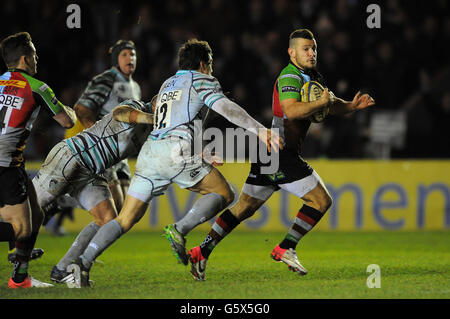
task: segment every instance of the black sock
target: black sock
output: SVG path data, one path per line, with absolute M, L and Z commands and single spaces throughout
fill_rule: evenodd
M 240 221 L 233 215 L 229 209 L 227 209 L 218 217 L 213 225 L 211 230 L 207 236 L 204 241 L 200 246 L 201 247 L 202 255 L 206 258 L 208 258 L 212 251 L 221 240 L 232 231 L 235 227 L 239 225 Z
M 4 242 L 6 241 L 11 242 L 15 242 L 15 234 L 14 229 L 11 223 L 4 222 L 0 222 L 0 242 Z
M 12 280 L 16 283 L 20 283 L 24 281 L 27 278 L 28 274 L 28 262 L 24 262 L 16 261 L 14 263 L 14 267 L 12 275 Z

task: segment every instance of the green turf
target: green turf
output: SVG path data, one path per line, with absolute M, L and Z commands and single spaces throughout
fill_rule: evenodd
M 125 235 L 98 258 L 104 264 L 96 263 L 91 270 L 91 279 L 96 282 L 93 289 L 69 289 L 62 285 L 47 289 L 10 290 L 6 286 L 12 267 L 6 260 L 7 245 L 1 242 L 0 249 L 5 253 L 0 262 L 0 276 L 3 282 L 0 288 L 0 298 L 84 298 L 195 299 L 199 298 L 214 299 L 288 299 L 343 298 L 450 298 L 450 232 L 375 232 L 371 233 L 313 232 L 303 239 L 297 249 L 300 259 L 309 272 L 307 276 L 301 277 L 289 271 L 286 265 L 274 262 L 269 256 L 272 249 L 283 237 L 283 233 L 236 232 L 224 240 L 215 250 L 208 261 L 206 282 L 193 281 L 188 266 L 179 265 L 171 252 L 168 242 L 159 232 L 132 232 Z M 30 263 L 30 273 L 38 279 L 48 281 L 50 270 L 63 255 L 75 236 L 54 237 L 42 232 L 36 246 L 45 249 L 44 257 Z M 369 264 L 379 264 L 381 271 L 381 288 L 368 289 L 366 282 L 369 275 L 366 271 Z M 205 234 L 201 232 L 193 232 L 188 237 L 188 248 L 201 242 Z

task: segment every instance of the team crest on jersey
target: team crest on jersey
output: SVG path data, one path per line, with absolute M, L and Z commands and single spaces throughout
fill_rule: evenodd
M 17 80 L 0 80 L 0 86 L 12 86 L 21 88 L 25 88 L 26 84 L 26 82 L 25 81 Z

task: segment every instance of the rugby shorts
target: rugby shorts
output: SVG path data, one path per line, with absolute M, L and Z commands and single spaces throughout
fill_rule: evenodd
M 291 151 L 281 150 L 279 154 L 279 168 L 277 172 L 272 174 L 261 174 L 261 163 L 252 163 L 249 174 L 241 192 L 253 197 L 265 201 L 269 199 L 272 194 L 280 189 L 283 189 L 296 196 L 301 198 L 317 186 L 321 179 L 319 175 L 315 172 L 311 166 L 296 153 Z
M 163 195 L 170 184 L 175 183 L 181 188 L 187 188 L 195 185 L 208 175 L 213 167 L 202 159 L 200 155 L 194 153 L 191 140 L 172 135 L 163 139 L 155 140 L 149 139 L 145 142 L 140 151 L 136 163 L 136 169 L 131 182 L 128 194 L 144 202 L 149 203 L 154 196 Z
M 37 174 L 32 180 L 36 190 L 39 204 L 44 207 L 61 196 L 67 193 L 76 199 L 82 207 L 88 211 L 104 200 L 112 197 L 106 179 L 91 172 L 79 162 L 66 143 L 63 141 L 55 145 L 51 150 Z
M 3 207 L 5 205 L 14 205 L 22 203 L 27 199 L 28 195 L 28 182 L 29 178 L 27 173 L 24 167 L 0 167 L 0 183 L 1 187 L 0 196 L 0 207 Z

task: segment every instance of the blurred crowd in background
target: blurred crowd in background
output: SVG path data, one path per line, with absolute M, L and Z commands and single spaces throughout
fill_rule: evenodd
M 304 158 L 450 158 L 449 124 L 450 120 L 450 66 L 448 46 L 450 39 L 450 4 L 447 0 L 419 1 L 379 1 L 381 12 L 381 28 L 368 29 L 366 21 L 370 14 L 366 10 L 368 4 L 375 1 L 340 0 L 336 1 L 295 0 L 247 0 L 83 1 L 6 0 L 2 2 L 0 18 L 3 23 L 1 38 L 18 31 L 29 31 L 39 55 L 37 78 L 47 83 L 64 104 L 73 106 L 92 77 L 110 67 L 109 47 L 119 39 L 133 40 L 137 47 L 138 63 L 134 78 L 141 86 L 144 101 L 149 101 L 158 91 L 162 82 L 177 71 L 177 50 L 184 41 L 193 37 L 208 41 L 214 51 L 213 75 L 218 78 L 225 92 L 253 116 L 268 127 L 272 121 L 271 101 L 274 82 L 289 60 L 287 52 L 289 33 L 298 28 L 309 28 L 314 34 L 318 44 L 318 69 L 325 77 L 328 87 L 339 97 L 351 101 L 358 90 L 371 95 L 378 102 L 375 107 L 343 117 L 328 117 L 323 124 L 313 124 L 303 148 Z M 26 159 L 43 160 L 51 147 L 64 137 L 65 132 L 50 120 L 40 116 L 26 149 Z M 81 29 L 69 29 L 66 25 L 67 14 L 66 7 L 71 3 L 77 3 L 81 9 Z M 232 126 L 224 120 L 217 119 L 215 125 Z

